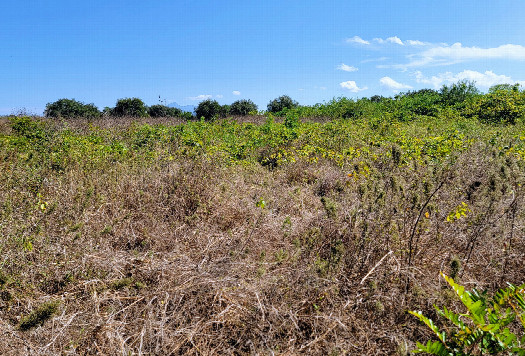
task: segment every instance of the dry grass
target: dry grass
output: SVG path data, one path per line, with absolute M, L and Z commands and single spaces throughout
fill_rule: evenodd
M 375 161 L 370 176 L 355 179 L 327 160 L 315 164 L 302 161 L 272 170 L 256 165 L 221 166 L 206 158 L 135 164 L 129 162 L 101 165 L 95 170 L 81 169 L 74 165 L 60 175 L 48 170 L 45 177 L 33 176 L 23 167 L 5 158 L 1 164 L 0 190 L 2 249 L 0 311 L 0 352 L 7 355 L 128 354 L 138 355 L 295 354 L 341 355 L 346 354 L 404 354 L 428 334 L 406 310 L 420 309 L 432 317 L 432 304 L 450 303 L 451 297 L 438 281 L 438 271 L 450 272 L 452 260 L 460 260 L 459 280 L 465 285 L 494 288 L 506 281 L 517 283 L 524 282 L 525 260 L 523 189 L 523 169 L 514 159 L 498 157 L 489 146 L 475 145 L 448 165 L 416 164 L 412 167 L 400 167 L 387 158 Z M 48 301 L 61 301 L 56 314 L 42 325 L 23 332 L 18 326 L 23 316 Z M 466 202 L 472 212 L 455 222 L 446 222 L 446 216 L 462 202 Z M 34 210 L 35 185 L 48 205 L 44 211 Z M 120 127 L 128 122 L 101 122 L 96 124 Z M 261 198 L 267 203 L 264 209 L 255 205 Z M 432 198 L 424 205 L 426 199 L 441 185 Z

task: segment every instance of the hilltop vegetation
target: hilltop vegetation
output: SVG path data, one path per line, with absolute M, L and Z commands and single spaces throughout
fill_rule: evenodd
M 468 82 L 440 89 L 403 93 L 393 98 L 374 97 L 357 100 L 342 98 L 313 106 L 291 105 L 273 113 L 255 113 L 233 119 L 223 112 L 203 119 L 152 115 L 164 108 L 137 108 L 133 118 L 110 114 L 103 116 L 47 118 L 14 117 L 0 120 L 0 247 L 3 257 L 0 266 L 0 315 L 4 336 L 0 341 L 1 354 L 320 354 L 406 354 L 421 342 L 437 337 L 408 312 L 417 310 L 439 323 L 433 304 L 461 312 L 457 299 L 438 277 L 441 270 L 462 285 L 494 292 L 509 282 L 519 286 L 525 282 L 525 209 L 524 205 L 525 157 L 525 94 L 516 86 L 500 86 L 483 95 Z M 506 327 L 523 336 L 517 320 Z

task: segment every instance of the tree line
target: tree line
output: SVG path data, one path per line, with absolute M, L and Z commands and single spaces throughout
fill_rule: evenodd
M 286 116 L 292 114 L 298 117 L 310 117 L 347 118 L 354 119 L 363 117 L 390 116 L 394 119 L 405 121 L 422 116 L 437 116 L 447 110 L 457 111 L 464 116 L 474 116 L 485 122 L 498 123 L 516 123 L 525 117 L 525 93 L 518 84 L 499 84 L 491 87 L 485 95 L 478 90 L 474 82 L 462 81 L 448 86 L 444 85 L 440 90 L 426 89 L 403 92 L 391 97 L 385 97 L 377 95 L 354 100 L 343 97 L 331 100 L 330 102 L 311 106 L 303 106 L 286 94 L 269 101 L 266 112 L 279 116 Z M 118 100 L 114 108 L 106 107 L 101 111 L 93 104 L 85 104 L 74 99 L 61 99 L 46 105 L 45 116 L 57 118 L 141 117 L 175 117 L 185 119 L 203 119 L 208 120 L 233 116 L 255 115 L 259 113 L 257 105 L 249 99 L 238 100 L 229 105 L 221 105 L 215 100 L 207 99 L 200 102 L 193 113 L 185 112 L 179 109 L 160 104 L 148 106 L 139 98 L 125 98 Z

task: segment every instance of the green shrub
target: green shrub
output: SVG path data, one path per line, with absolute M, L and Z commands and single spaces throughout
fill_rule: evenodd
M 49 139 L 49 134 L 44 126 L 43 122 L 34 120 L 29 117 L 11 117 L 10 122 L 11 128 L 14 133 L 19 136 L 25 137 L 26 139 L 40 141 L 45 141 Z
M 271 113 L 278 113 L 284 110 L 285 109 L 290 109 L 295 108 L 299 106 L 298 102 L 297 102 L 293 100 L 288 96 L 287 95 L 283 95 L 269 102 L 267 106 L 267 111 Z
M 51 301 L 43 304 L 39 306 L 28 315 L 22 318 L 19 324 L 19 330 L 26 331 L 38 326 L 42 325 L 55 314 L 57 313 L 60 302 L 58 301 Z
M 416 91 L 410 91 L 397 96 L 396 97 L 399 101 L 400 105 L 400 109 L 403 113 L 403 117 L 418 115 L 435 116 L 439 113 L 439 105 L 441 100 L 441 96 L 437 91 L 430 89 L 423 89 Z
M 123 99 L 119 99 L 115 107 L 112 111 L 112 115 L 121 117 L 125 116 L 132 117 L 148 117 L 148 111 L 146 106 L 142 100 L 138 98 L 125 98 Z
M 181 110 L 177 108 L 173 108 L 163 105 L 152 105 L 152 106 L 148 108 L 148 112 L 151 117 L 182 117 L 183 115 L 182 110 Z
M 465 291 L 464 287 L 455 283 L 453 279 L 441 273 L 443 277 L 452 288 L 467 310 L 465 314 L 457 314 L 444 307 L 442 310 L 436 307 L 437 314 L 447 320 L 449 324 L 445 326 L 445 331 L 440 331 L 433 321 L 419 312 L 410 311 L 409 313 L 415 316 L 431 329 L 439 341 L 428 341 L 426 345 L 417 342 L 418 349 L 414 351 L 444 356 L 461 355 L 505 354 L 510 355 L 525 355 L 525 284 L 519 287 L 509 284 L 508 288 L 499 290 L 492 298 L 488 297 L 486 292 L 481 293 L 475 289 L 471 292 Z M 507 327 L 517 319 L 523 328 L 522 335 L 516 335 Z
M 516 90 L 503 90 L 493 91 L 481 97 L 470 106 L 467 111 L 469 115 L 476 117 L 483 122 L 497 124 L 501 123 L 506 124 L 514 124 L 525 116 L 525 99 L 523 94 Z
M 230 105 L 230 114 L 233 115 L 240 116 L 244 116 L 249 115 L 250 112 L 257 111 L 258 109 L 257 105 L 250 100 L 243 99 L 241 100 L 236 101 Z
M 101 116 L 101 113 L 98 109 L 94 104 L 85 104 L 74 99 L 60 99 L 52 103 L 49 103 L 46 105 L 45 114 L 46 117 L 65 118 L 97 118 Z
M 440 91 L 441 99 L 441 103 L 446 106 L 453 106 L 464 107 L 465 102 L 473 99 L 480 94 L 479 90 L 476 87 L 474 82 L 470 81 L 463 80 L 449 86 L 444 85 Z
M 195 111 L 197 118 L 199 119 L 203 117 L 206 120 L 210 120 L 217 117 L 225 116 L 224 110 L 219 103 L 215 100 L 208 99 L 199 103 Z

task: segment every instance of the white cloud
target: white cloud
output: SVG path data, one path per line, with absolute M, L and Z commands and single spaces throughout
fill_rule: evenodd
M 358 71 L 358 68 L 354 67 L 355 66 L 350 66 L 343 63 L 339 65 L 338 65 L 336 69 L 348 72 L 353 72 Z
M 401 40 L 401 39 L 396 36 L 392 36 L 394 37 L 390 37 L 386 39 L 386 41 L 392 43 L 400 45 L 404 45 L 404 44 Z
M 200 101 L 210 99 L 212 98 L 212 95 L 204 95 L 202 94 L 194 97 L 190 97 L 187 99 L 194 101 Z
M 486 71 L 483 73 L 471 70 L 465 70 L 456 74 L 448 72 L 441 73 L 436 76 L 426 77 L 420 71 L 416 71 L 414 75 L 418 83 L 429 84 L 438 89 L 444 84 L 455 83 L 462 80 L 474 81 L 478 87 L 487 88 L 497 84 L 514 84 L 518 83 L 524 85 L 525 81 L 517 81 L 506 75 L 500 75 L 496 74 L 492 71 Z
M 367 87 L 359 88 L 356 83 L 355 81 L 348 81 L 344 82 L 341 82 L 340 85 L 343 88 L 355 93 L 368 89 Z
M 396 81 L 391 78 L 386 76 L 380 79 L 380 84 L 385 87 L 392 90 L 397 91 L 405 89 L 409 89 L 413 88 L 409 85 L 403 84 Z
M 455 60 L 459 61 L 473 59 L 504 59 L 525 60 L 525 47 L 520 45 L 506 44 L 493 48 L 463 47 L 461 43 L 456 43 L 451 46 L 440 46 L 431 48 L 423 52 L 423 56 L 437 59 L 442 58 Z
M 418 40 L 407 40 L 406 39 L 405 44 L 412 46 L 422 46 L 427 45 L 430 43 L 420 41 Z
M 223 98 L 223 95 L 219 95 L 221 94 L 217 95 L 216 94 L 216 98 L 220 98 L 218 99 Z
M 327 87 L 322 86 L 318 88 L 321 90 L 327 90 Z
M 465 47 L 460 43 L 456 43 L 449 45 L 441 43 L 436 45 L 426 44 L 431 47 L 419 53 L 414 53 L 407 56 L 409 62 L 404 64 L 386 65 L 377 66 L 383 68 L 395 68 L 405 70 L 409 68 L 413 68 L 427 66 L 441 66 L 454 64 L 462 62 L 478 60 L 502 59 L 509 60 L 525 60 L 525 47 L 520 45 L 506 44 L 491 48 L 469 47 Z
M 241 92 L 239 91 L 233 91 L 232 94 L 236 96 L 237 96 L 241 95 Z
M 368 41 L 364 40 L 360 37 L 358 36 L 354 36 L 354 37 L 346 39 L 346 42 L 349 43 L 356 43 L 361 44 L 368 45 L 371 43 Z

